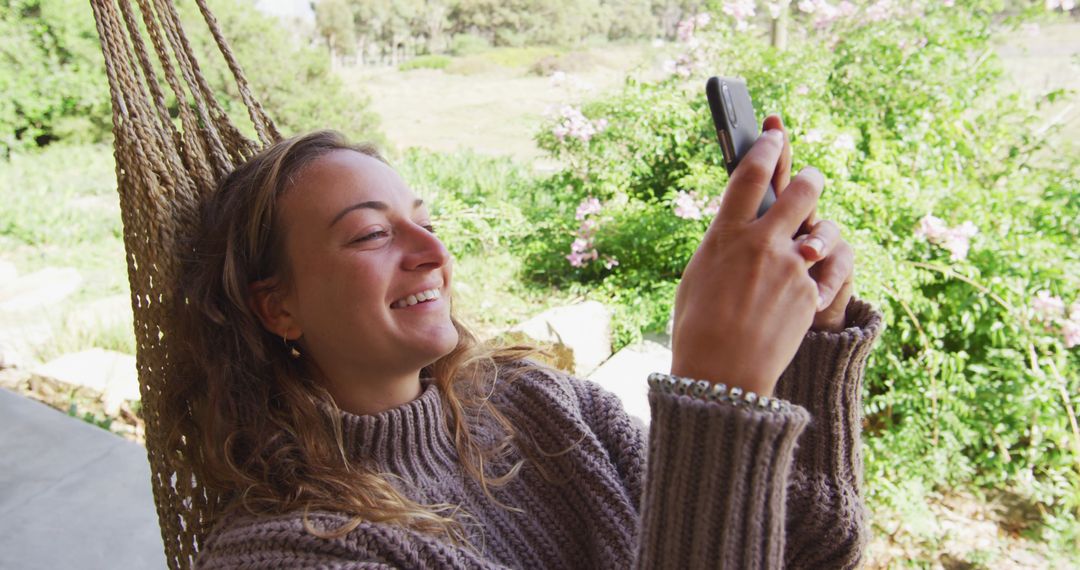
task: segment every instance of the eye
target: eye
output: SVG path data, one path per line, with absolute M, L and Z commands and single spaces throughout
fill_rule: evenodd
M 359 242 L 363 242 L 368 241 L 389 235 L 387 231 L 381 230 L 368 234 L 353 241 Z

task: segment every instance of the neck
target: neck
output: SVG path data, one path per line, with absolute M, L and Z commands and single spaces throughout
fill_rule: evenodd
M 355 415 L 375 415 L 411 402 L 421 395 L 422 387 L 419 378 L 419 370 L 402 376 L 384 377 L 377 379 L 352 377 L 347 381 L 328 379 L 324 384 L 340 409 Z

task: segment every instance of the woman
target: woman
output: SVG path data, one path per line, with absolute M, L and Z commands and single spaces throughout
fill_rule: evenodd
M 229 175 L 206 205 L 188 271 L 189 383 L 171 385 L 172 444 L 209 493 L 226 502 L 195 563 L 202 568 L 273 567 L 406 568 L 852 567 L 859 561 L 865 531 L 860 494 L 860 388 L 866 356 L 881 327 L 881 316 L 851 296 L 853 255 L 833 222 L 813 220 L 824 179 L 812 168 L 790 178 L 790 149 L 778 117 L 769 117 L 762 136 L 732 176 L 721 208 L 685 272 L 676 297 L 672 374 L 649 377 L 652 424 L 647 434 L 603 388 L 535 364 L 527 347 L 484 347 L 452 317 L 452 258 L 434 233 L 426 206 L 371 147 L 347 145 L 336 133 L 319 132 L 276 144 Z M 754 217 L 769 181 L 782 191 L 765 217 Z

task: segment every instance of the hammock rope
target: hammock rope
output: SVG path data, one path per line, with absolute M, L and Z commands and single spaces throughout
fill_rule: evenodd
M 146 423 L 146 447 L 151 470 L 153 492 L 168 565 L 174 569 L 190 568 L 220 500 L 199 484 L 191 471 L 164 444 L 166 435 L 159 411 L 163 388 L 178 367 L 172 365 L 179 328 L 173 320 L 177 303 L 184 302 L 175 295 L 180 269 L 180 238 L 198 223 L 199 203 L 213 190 L 215 182 L 260 149 L 281 139 L 280 132 L 250 90 L 250 85 L 205 1 L 195 1 L 230 71 L 258 140 L 250 140 L 231 122 L 205 78 L 172 0 L 136 0 L 137 9 L 130 0 L 90 0 L 103 53 L 113 112 L 114 151 L 135 332 L 143 419 Z M 166 88 L 175 99 L 175 116 L 169 111 Z

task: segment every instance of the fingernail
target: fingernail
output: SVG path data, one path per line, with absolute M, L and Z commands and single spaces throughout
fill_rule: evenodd
M 807 246 L 814 250 L 817 255 L 821 255 L 824 247 L 824 243 L 820 238 L 816 237 L 811 237 L 802 242 Z
M 763 137 L 764 136 L 770 137 L 777 140 L 782 139 L 782 132 L 778 129 L 769 129 L 763 133 Z
M 820 292 L 819 295 L 817 310 L 820 311 L 824 310 L 827 306 L 827 299 L 824 292 Z

